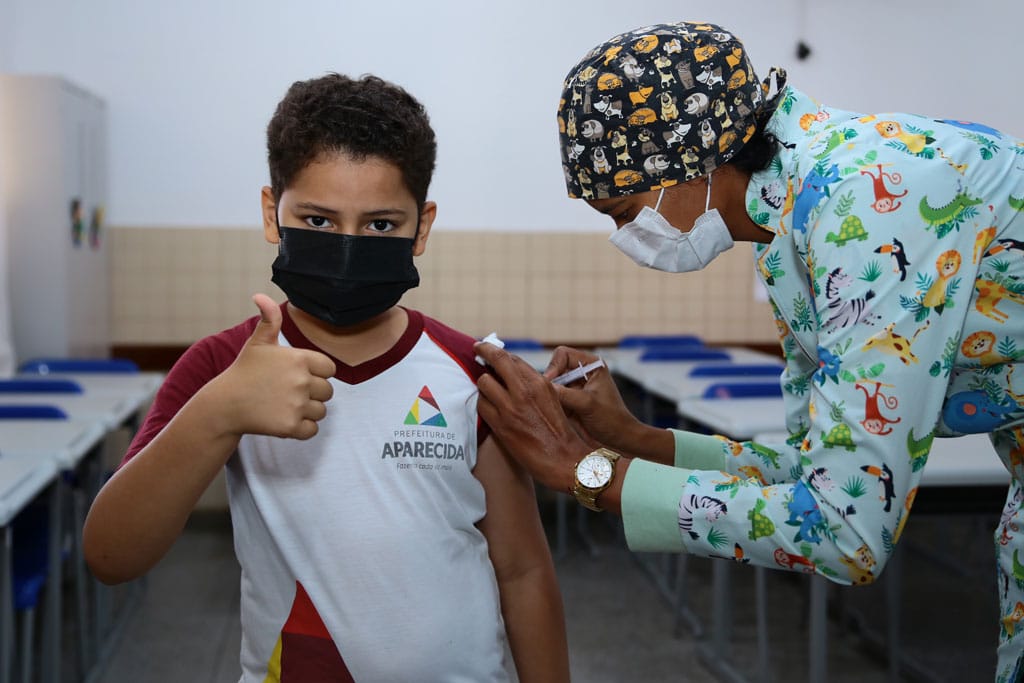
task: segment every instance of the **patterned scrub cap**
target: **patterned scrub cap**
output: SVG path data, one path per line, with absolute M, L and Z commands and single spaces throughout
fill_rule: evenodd
M 719 26 L 707 23 L 680 22 L 642 27 L 614 37 L 591 50 L 565 77 L 558 113 L 562 161 L 569 197 L 591 199 L 626 195 L 674 185 L 708 173 L 732 158 L 757 130 L 757 115 L 765 105 L 772 75 L 779 91 L 785 82 L 785 72 L 775 68 L 763 84 L 759 82 L 741 41 Z

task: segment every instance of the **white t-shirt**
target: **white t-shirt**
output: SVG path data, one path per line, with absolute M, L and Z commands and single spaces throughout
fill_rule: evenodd
M 305 441 L 247 434 L 226 469 L 236 551 L 242 570 L 241 601 L 243 682 L 300 680 L 304 683 L 345 680 L 346 669 L 355 681 L 506 681 L 506 641 L 496 581 L 485 538 L 475 525 L 487 511 L 483 488 L 471 472 L 476 463 L 478 430 L 476 377 L 481 369 L 473 360 L 473 340 L 411 310 L 408 329 L 391 351 L 355 368 L 340 363 L 332 381 L 334 392 L 316 437 Z M 168 375 L 170 405 L 155 405 L 128 457 L 142 447 L 186 398 L 231 362 L 251 332 L 256 319 L 195 344 Z M 313 349 L 293 324 L 286 311 L 280 343 Z

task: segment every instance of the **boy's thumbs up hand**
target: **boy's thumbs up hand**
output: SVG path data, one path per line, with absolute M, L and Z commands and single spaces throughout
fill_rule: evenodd
M 317 422 L 326 415 L 326 403 L 334 393 L 328 379 L 335 374 L 335 363 L 324 353 L 278 345 L 282 316 L 279 305 L 265 295 L 257 294 L 252 299 L 260 311 L 261 319 L 236 359 L 216 380 L 228 421 L 227 430 L 237 434 L 261 434 L 302 439 L 312 438 L 318 431 Z

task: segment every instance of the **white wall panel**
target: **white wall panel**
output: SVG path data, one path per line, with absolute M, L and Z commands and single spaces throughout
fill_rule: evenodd
M 291 82 L 334 70 L 356 75 L 370 71 L 402 84 L 427 104 L 439 136 L 439 163 L 431 196 L 440 203 L 439 227 L 502 230 L 607 229 L 611 227 L 581 203 L 566 199 L 561 178 L 554 113 L 564 74 L 586 50 L 615 33 L 649 23 L 683 19 L 716 21 L 743 38 L 762 77 L 773 63 L 788 67 L 793 84 L 831 104 L 859 111 L 901 110 L 982 121 L 1023 136 L 1024 89 L 1014 86 L 1018 26 L 1024 25 L 1024 4 L 1016 0 L 979 0 L 973 3 L 935 3 L 928 0 L 782 1 L 739 0 L 729 3 L 600 0 L 578 3 L 523 0 L 509 4 L 462 0 L 352 2 L 336 0 L 274 1 L 181 0 L 173 3 L 127 2 L 123 0 L 7 0 L 14 18 L 8 66 L 20 72 L 62 74 L 106 98 L 110 109 L 110 222 L 130 226 L 257 225 L 259 187 L 266 182 L 264 130 L 275 104 Z M 799 38 L 811 45 L 811 58 L 797 62 L 794 49 Z

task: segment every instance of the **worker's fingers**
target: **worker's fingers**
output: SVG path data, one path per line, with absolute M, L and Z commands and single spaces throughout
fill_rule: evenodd
M 538 379 L 539 375 L 532 367 L 519 357 L 489 343 L 480 342 L 475 345 L 475 351 L 493 370 L 497 377 L 512 396 L 521 396 L 524 392 L 524 386 L 531 379 Z
M 511 400 L 509 396 L 508 391 L 498 378 L 491 374 L 484 374 L 476 381 L 480 396 L 480 400 L 485 400 L 499 410 L 501 406 L 510 404 Z

